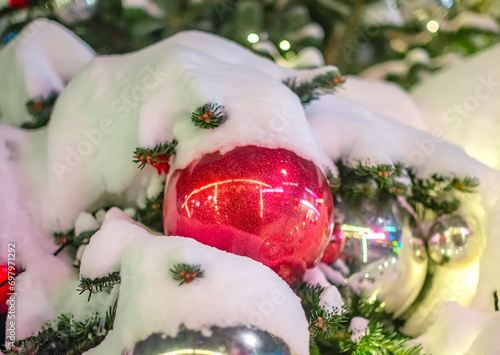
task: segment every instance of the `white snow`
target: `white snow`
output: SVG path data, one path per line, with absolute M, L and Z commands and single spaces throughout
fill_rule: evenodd
M 347 271 L 343 270 L 339 271 L 334 269 L 328 265 L 324 263 L 320 263 L 317 267 L 322 271 L 327 279 L 335 285 L 337 286 L 341 286 L 345 284 L 346 282 L 346 276 L 349 272 L 349 268 Z
M 494 354 L 498 354 L 498 326 L 500 323 L 500 317 L 499 313 L 480 311 L 464 307 L 454 302 L 445 302 L 437 320 L 428 330 L 425 334 L 417 340 L 423 344 L 425 353 L 440 354 L 464 354 L 471 355 Z M 480 352 L 476 351 L 472 351 L 471 346 L 477 339 L 477 343 L 473 346 L 479 347 L 480 337 L 483 338 L 494 335 L 495 343 L 485 344 L 490 346 Z
M 238 146 L 249 145 L 288 149 L 324 168 L 333 169 L 331 162 L 318 147 L 299 100 L 281 81 L 289 77 L 305 80 L 334 67 L 327 67 L 310 71 L 295 71 L 283 68 L 229 41 L 210 34 L 194 32 L 183 32 L 144 50 L 130 54 L 95 58 L 70 82 L 57 101 L 49 126 L 38 133 L 47 140 L 32 149 L 42 152 L 47 150 L 45 174 L 34 177 L 45 228 L 49 230 L 69 230 L 80 212 L 92 206 L 144 200 L 149 186 L 159 179 L 151 166 L 141 171 L 131 161 L 133 152 L 137 146 L 152 146 L 176 138 L 179 142 L 176 156 L 172 161 L 173 169 L 182 168 L 205 154 L 217 151 L 224 153 Z M 205 130 L 195 127 L 190 120 L 191 111 L 208 102 L 216 102 L 224 106 L 228 121 L 216 130 Z M 13 60 L 5 56 L 0 62 L 4 69 Z M 19 45 L 15 43 L 6 49 L 14 53 Z M 57 54 L 50 48 L 45 48 L 52 56 Z M 40 161 L 40 153 L 36 153 L 36 162 Z
M 494 167 L 499 168 L 497 133 L 498 82 L 498 45 L 430 80 L 412 92 L 414 97 L 425 110 L 423 114 L 413 100 L 395 85 L 349 77 L 344 89 L 313 103 L 304 110 L 297 99 L 280 81 L 293 75 L 304 81 L 334 66 L 301 72 L 283 68 L 228 41 L 209 34 L 184 32 L 136 54 L 93 58 L 92 51 L 59 26 L 49 22 L 32 37 L 41 47 L 25 44 L 26 32 L 0 52 L 0 75 L 12 83 L 10 99 L 0 97 L 1 120 L 15 125 L 25 120 L 24 104 L 27 99 L 54 89 L 63 90 L 48 128 L 29 133 L 0 125 L 1 223 L 2 241 L 20 242 L 20 262 L 29 270 L 18 278 L 19 337 L 27 336 L 64 309 L 70 309 L 82 300 L 65 296 L 76 288 L 77 276 L 67 255 L 51 256 L 55 249 L 51 232 L 71 230 L 82 211 L 91 212 L 114 203 L 120 206 L 142 201 L 161 191 L 162 181 L 151 167 L 140 171 L 131 161 L 136 146 L 150 146 L 175 138 L 179 139 L 178 154 L 172 161 L 173 169 L 182 168 L 202 155 L 216 150 L 227 151 L 239 145 L 251 144 L 289 149 L 323 168 L 332 166 L 331 160 L 366 161 L 372 164 L 404 161 L 413 166 L 421 177 L 434 173 L 478 176 L 481 182 L 479 193 L 464 198 L 461 212 L 468 220 L 479 243 L 486 247 L 462 270 L 436 269 L 435 281 L 409 326 L 415 334 L 427 330 L 446 300 L 451 298 L 475 311 L 492 312 L 492 292 L 500 288 L 498 265 L 500 239 L 494 237 L 500 228 L 500 174 L 468 156 L 462 149 L 437 137 L 462 145 L 467 152 Z M 299 301 L 277 275 L 256 262 L 202 246 L 191 240 L 151 236 L 120 210 L 96 212 L 96 221 L 106 222 L 83 253 L 81 275 L 100 277 L 119 269 L 127 282 L 121 283 L 117 326 L 99 349 L 108 355 L 129 346 L 158 329 L 174 334 L 181 322 L 200 330 L 206 324 L 233 324 L 254 313 L 254 301 L 269 301 L 274 289 L 284 293 L 286 302 L 275 306 L 273 316 L 266 318 L 265 329 L 287 341 L 298 354 L 307 354 L 308 328 Z M 403 263 L 393 275 L 399 282 L 386 284 L 385 292 L 395 309 L 405 308 L 416 286 L 415 265 Z M 213 132 L 197 129 L 190 123 L 190 114 L 196 107 L 212 100 L 224 105 L 229 120 Z M 181 260 L 207 264 L 208 276 L 180 288 L 168 278 L 168 267 Z M 492 344 L 491 332 L 484 327 L 470 348 L 478 354 Z M 47 60 L 34 67 L 27 62 L 16 63 L 15 56 L 37 55 L 42 52 Z M 108 304 L 116 294 L 77 309 L 79 313 Z M 453 112 L 454 105 L 475 104 L 474 97 L 479 105 L 462 116 Z M 403 300 L 390 290 L 399 284 L 408 286 L 411 294 Z M 69 52 L 63 56 L 52 47 L 56 37 L 67 46 Z M 81 216 L 79 230 L 93 223 Z M 138 338 L 127 333 L 131 325 L 138 328 Z M 174 323 L 166 322 L 166 312 L 173 312 Z M 460 315 L 451 313 L 446 316 L 452 323 Z M 205 297 L 218 291 L 222 297 Z M 496 322 L 489 327 L 498 330 Z M 149 302 L 140 303 L 141 296 Z
M 61 92 L 76 73 L 80 72 L 85 65 L 95 56 L 91 48 L 70 31 L 58 23 L 44 19 L 40 19 L 33 22 L 17 35 L 15 39 L 0 51 L 0 90 L 1 94 L 0 99 L 0 123 L 18 126 L 26 121 L 30 121 L 31 117 L 26 110 L 25 105 L 30 99 L 48 96 L 52 91 Z
M 352 333 L 351 338 L 352 341 L 358 344 L 365 335 L 369 334 L 369 327 L 368 329 L 369 320 L 366 319 L 362 317 L 353 317 L 350 324 L 349 328 Z
M 285 282 L 270 269 L 251 259 L 223 252 L 217 249 L 203 245 L 189 238 L 154 236 L 126 221 L 109 219 L 94 237 L 85 252 L 82 262 L 82 275 L 93 277 L 102 276 L 112 270 L 120 270 L 122 280 L 114 328 L 99 346 L 91 350 L 86 354 L 121 354 L 123 349 L 132 348 L 135 343 L 146 338 L 153 333 L 159 332 L 169 336 L 175 336 L 182 325 L 191 330 L 206 330 L 212 326 L 227 327 L 243 324 L 254 325 L 284 340 L 296 354 L 305 355 L 309 353 L 309 336 L 308 325 L 300 300 Z M 181 286 L 172 277 L 170 270 L 177 263 L 198 264 L 204 271 L 204 276 Z
M 307 284 L 315 285 L 319 284 L 321 286 L 326 288 L 331 286 L 321 269 L 320 270 L 319 265 L 318 265 L 313 268 L 309 269 L 306 270 L 303 279 L 303 281 L 309 283 Z
M 95 218 L 93 215 L 87 212 L 82 212 L 77 218 L 75 222 L 75 226 L 74 230 L 75 236 L 77 236 L 83 232 L 97 230 L 101 225 Z
M 460 11 L 457 16 L 450 21 L 443 22 L 440 29 L 451 32 L 455 32 L 464 29 L 474 29 L 482 31 L 489 32 L 497 33 L 499 30 L 499 25 L 494 18 L 487 14 L 481 14 L 476 12 L 466 11 Z
M 158 6 L 154 1 L 148 0 L 122 0 L 122 7 L 125 9 L 131 8 L 134 9 L 141 9 L 147 12 L 149 15 L 160 18 L 164 16 L 165 15 L 164 13 Z
M 343 312 L 344 303 L 341 295 L 336 286 L 331 285 L 331 286 L 326 287 L 320 296 L 320 301 L 319 305 L 323 308 L 329 312 L 339 315 Z

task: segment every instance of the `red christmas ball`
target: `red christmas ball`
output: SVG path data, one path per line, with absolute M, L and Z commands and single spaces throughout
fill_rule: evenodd
M 8 293 L 13 293 L 14 291 L 10 289 L 10 285 L 7 283 L 1 287 L 0 290 L 0 314 L 4 314 L 7 313 L 8 309 L 8 305 L 6 303 L 10 296 L 9 297 Z M 7 281 L 9 277 L 9 266 L 5 265 L 0 265 L 0 283 L 3 283 Z M 11 267 L 10 275 L 13 276 L 16 272 L 15 268 Z
M 28 6 L 29 0 L 8 0 L 7 5 L 8 7 L 13 8 L 25 8 Z
M 337 260 L 341 253 L 344 247 L 345 240 L 341 230 L 341 224 L 337 222 L 334 226 L 333 231 L 326 249 L 321 260 L 322 263 L 330 264 Z
M 329 239 L 333 226 L 333 201 L 328 183 L 321 170 L 312 163 L 285 149 L 271 149 L 253 146 L 243 146 L 222 155 L 218 152 L 209 154 L 193 162 L 184 169 L 175 171 L 167 185 L 163 214 L 166 234 L 190 237 L 204 244 L 259 261 L 275 270 L 281 277 L 291 284 L 301 279 L 306 268 L 312 267 L 319 261 Z

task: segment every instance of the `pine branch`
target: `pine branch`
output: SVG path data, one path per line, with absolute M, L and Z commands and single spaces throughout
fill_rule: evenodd
M 397 196 L 403 196 L 422 219 L 428 212 L 438 216 L 455 212 L 460 206 L 460 202 L 455 193 L 472 193 L 478 185 L 478 179 L 470 177 L 458 178 L 453 176 L 435 174 L 426 179 L 418 178 L 412 168 L 399 163 L 392 165 L 383 164 L 372 166 L 359 162 L 355 165 L 349 166 L 340 161 L 335 162 L 340 175 L 334 180 L 329 179 L 334 188 L 332 192 L 353 209 L 359 208 L 364 200 L 369 200 L 381 207 L 388 204 L 389 200 L 396 201 Z M 404 184 L 400 179 L 404 179 L 408 182 Z
M 334 92 L 335 88 L 344 83 L 345 79 L 344 77 L 339 75 L 336 71 L 330 71 L 316 76 L 310 81 L 298 84 L 296 78 L 288 78 L 282 82 L 291 89 L 299 98 L 304 107 L 312 101 L 319 99 L 322 95 L 331 94 Z
M 144 148 L 140 147 L 136 148 L 133 154 L 134 158 L 133 162 L 139 164 L 139 168 L 142 169 L 148 164 L 156 168 L 159 174 L 163 173 L 167 174 L 169 170 L 169 162 L 170 156 L 175 155 L 175 149 L 178 143 L 175 139 L 171 142 L 167 142 L 159 144 L 152 148 Z
M 103 320 L 97 313 L 91 315 L 83 321 L 77 321 L 72 314 L 64 314 L 60 315 L 55 323 L 49 322 L 39 331 L 37 335 L 28 337 L 28 338 L 10 343 L 12 348 L 4 353 L 10 355 L 76 355 L 81 354 L 94 347 L 100 344 L 107 334 L 112 328 L 116 312 L 117 301 L 107 312 Z
M 193 281 L 193 280 L 197 278 L 201 278 L 205 275 L 200 265 L 195 265 L 183 263 L 179 263 L 174 265 L 170 271 L 174 280 L 180 281 L 179 286 L 185 283 L 189 283 Z
M 215 103 L 208 103 L 199 107 L 192 113 L 191 119 L 195 126 L 205 129 L 213 129 L 221 125 L 225 118 L 223 111 L 224 106 L 219 105 Z
M 26 103 L 26 108 L 27 110 L 33 118 L 33 121 L 25 122 L 21 125 L 21 128 L 28 129 L 36 129 L 40 128 L 44 126 L 49 122 L 53 107 L 57 98 L 59 94 L 56 92 L 51 92 L 47 98 L 40 97 L 31 100 Z
M 163 232 L 163 215 L 164 189 L 162 191 L 158 196 L 146 200 L 146 207 L 141 209 L 137 209 L 136 214 L 134 217 L 135 220 L 154 230 L 158 231 Z
M 352 333 L 348 333 L 347 336 L 340 340 L 340 348 L 342 352 L 361 355 L 368 354 L 393 355 L 420 355 L 422 350 L 421 346 L 411 346 L 408 342 L 410 339 L 399 333 L 387 331 L 382 323 L 376 322 L 374 323 L 370 322 L 368 332 L 363 336 L 358 344 L 352 341 L 350 337 Z
M 88 301 L 91 299 L 91 295 L 100 292 L 109 292 L 113 287 L 121 282 L 121 278 L 119 272 L 116 271 L 111 273 L 104 277 L 94 279 L 88 278 L 84 278 L 86 277 L 81 278 L 80 283 L 77 290 L 81 296 L 85 292 L 89 292 Z
M 82 245 L 88 245 L 90 239 L 98 230 L 85 231 L 81 233 L 77 236 L 74 235 L 74 230 L 64 233 L 62 232 L 58 232 L 54 233 L 54 237 L 57 245 L 64 246 L 64 247 L 69 246 L 76 248 L 80 247 Z

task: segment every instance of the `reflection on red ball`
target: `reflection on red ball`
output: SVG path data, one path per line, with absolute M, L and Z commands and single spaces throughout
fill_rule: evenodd
M 336 223 L 333 229 L 333 232 L 331 236 L 330 241 L 321 260 L 322 263 L 331 264 L 338 259 L 344 247 L 345 240 L 341 230 L 341 223 Z
M 281 277 L 291 284 L 301 279 L 306 268 L 313 267 L 319 260 L 329 240 L 332 229 L 333 201 L 328 183 L 321 170 L 312 163 L 285 149 L 271 149 L 253 146 L 237 147 L 224 155 L 217 153 L 207 154 L 184 169 L 175 171 L 166 188 L 164 208 L 164 226 L 167 234 L 191 237 L 204 244 L 259 261 L 275 270 Z
M 8 283 L 6 284 L 0 288 L 0 314 L 4 314 L 8 312 L 8 307 L 6 303 L 9 297 L 8 293 L 12 293 L 15 291 L 10 290 L 9 287 L 10 287 Z M 4 283 L 3 282 L 8 280 L 9 274 L 9 270 L 7 265 L 0 265 L 0 283 Z M 16 272 L 15 270 L 11 270 L 11 271 L 10 275 L 13 276 Z

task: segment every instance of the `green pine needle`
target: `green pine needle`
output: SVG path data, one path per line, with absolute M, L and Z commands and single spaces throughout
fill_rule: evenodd
M 226 117 L 223 112 L 224 106 L 219 105 L 215 103 L 208 103 L 204 105 L 197 108 L 191 115 L 191 119 L 195 126 L 205 129 L 213 129 L 221 125 Z
M 318 75 L 308 82 L 298 83 L 296 78 L 288 78 L 282 82 L 291 89 L 299 98 L 303 106 L 308 105 L 311 101 L 319 99 L 323 95 L 332 94 L 336 88 L 344 82 L 344 77 L 340 75 L 337 71 L 331 71 Z
M 200 265 L 196 265 L 183 263 L 179 263 L 174 265 L 170 271 L 174 280 L 180 281 L 179 286 L 191 282 L 195 279 L 204 277 L 204 272 Z
M 57 99 L 59 94 L 56 92 L 52 92 L 45 98 L 41 97 L 32 99 L 26 103 L 26 108 L 28 112 L 29 112 L 33 119 L 32 121 L 24 122 L 21 126 L 21 128 L 28 129 L 36 129 L 40 128 L 44 126 L 49 122 L 54 105 Z
M 95 294 L 99 292 L 109 292 L 113 287 L 121 282 L 121 278 L 119 272 L 116 271 L 111 273 L 104 277 L 94 279 L 82 277 L 79 285 L 77 290 L 80 295 L 86 292 L 89 292 L 88 301 L 90 301 L 92 294 Z
M 163 216 L 164 188 L 161 193 L 155 197 L 150 199 L 148 198 L 146 201 L 146 207 L 137 209 L 134 219 L 139 222 L 147 226 L 151 229 L 156 231 L 163 232 Z
M 166 142 L 159 144 L 152 148 L 146 148 L 140 147 L 136 148 L 133 154 L 134 158 L 133 162 L 139 164 L 139 168 L 142 169 L 149 164 L 156 164 L 160 163 L 162 158 L 171 156 L 175 154 L 175 149 L 178 143 L 174 138 L 171 142 Z

